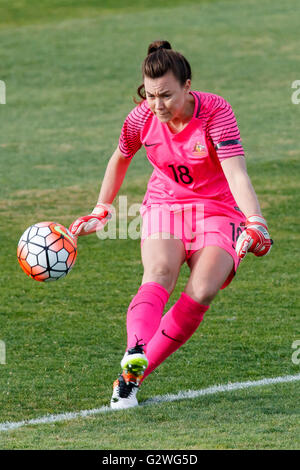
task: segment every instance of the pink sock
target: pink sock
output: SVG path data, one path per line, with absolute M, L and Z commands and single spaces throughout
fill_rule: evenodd
M 196 330 L 203 319 L 204 314 L 208 310 L 209 306 L 200 304 L 183 292 L 180 298 L 168 312 L 164 316 L 161 321 L 160 325 L 155 334 L 148 344 L 146 354 L 149 364 L 145 372 L 143 379 L 147 376 L 165 360 L 169 356 L 187 341 Z
M 127 316 L 127 349 L 133 348 L 138 340 L 142 344 L 147 344 L 153 336 L 160 324 L 162 314 L 169 297 L 168 291 L 161 285 L 155 282 L 149 282 L 144 284 L 139 288 L 138 292 L 131 302 L 128 309 Z

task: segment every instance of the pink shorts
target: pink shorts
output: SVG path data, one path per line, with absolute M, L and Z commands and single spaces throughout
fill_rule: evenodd
M 160 239 L 169 239 L 171 235 L 176 238 L 182 240 L 185 248 L 187 260 L 197 251 L 206 246 L 219 246 L 228 252 L 232 257 L 234 261 L 234 266 L 232 271 L 222 287 L 223 290 L 232 280 L 236 272 L 240 259 L 237 255 L 235 249 L 236 241 L 240 234 L 244 230 L 243 224 L 245 220 L 243 213 L 234 208 L 225 215 L 221 212 L 214 214 L 210 211 L 202 203 L 190 204 L 153 204 L 150 206 L 142 206 L 140 210 L 143 222 L 142 224 L 141 245 L 146 238 L 158 238 L 158 234 Z

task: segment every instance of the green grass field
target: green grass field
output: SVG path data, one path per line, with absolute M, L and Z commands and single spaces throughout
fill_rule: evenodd
M 294 216 L 299 205 L 300 107 L 291 103 L 292 81 L 299 79 L 298 34 L 300 6 L 298 0 L 192 1 L 52 1 L 0 1 L 0 79 L 6 83 L 6 105 L 0 104 L 1 131 L 0 136 L 1 283 L 0 338 L 6 344 L 6 364 L 0 364 L 0 422 L 28 420 L 46 415 L 97 408 L 108 404 L 126 342 L 125 320 L 128 305 L 139 286 L 142 274 L 139 240 L 100 240 L 95 236 L 80 238 L 78 259 L 72 273 L 57 283 L 37 283 L 26 277 L 17 264 L 16 248 L 20 236 L 29 225 L 42 220 L 55 220 L 67 226 L 78 216 L 89 212 L 93 208 L 107 162 L 117 144 L 122 122 L 133 106 L 132 97 L 141 81 L 140 66 L 150 41 L 165 37 L 190 60 L 193 72 L 193 88 L 220 94 L 233 105 L 247 155 L 248 169 L 275 242 L 271 255 L 261 260 L 249 255 L 242 264 L 233 283 L 217 296 L 203 324 L 189 341 L 145 381 L 138 398 L 142 402 L 157 395 L 207 388 L 211 385 L 299 374 L 300 366 L 292 362 L 292 343 L 300 339 L 298 285 L 299 220 Z M 299 381 L 143 407 L 137 409 L 52 424 L 31 425 L 0 433 L 0 449 L 299 449 Z M 129 203 L 141 203 L 151 169 L 141 150 L 133 160 L 120 195 L 127 195 Z M 177 299 L 187 280 L 188 268 L 184 266 L 168 307 Z

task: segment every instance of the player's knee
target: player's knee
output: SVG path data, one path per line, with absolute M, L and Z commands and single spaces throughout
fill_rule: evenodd
M 204 285 L 200 286 L 196 286 L 198 287 L 196 288 L 191 289 L 193 290 L 187 289 L 187 294 L 189 295 L 195 300 L 201 304 L 208 305 L 211 303 L 217 294 L 219 289 L 217 289 L 212 286 L 208 285 Z
M 146 267 L 144 271 L 144 277 L 148 278 L 155 282 L 161 283 L 169 292 L 173 290 L 175 286 L 177 277 L 175 274 L 167 264 L 158 264 L 152 266 Z
M 172 272 L 169 266 L 168 265 L 160 264 L 158 265 L 154 265 L 145 269 L 145 272 L 154 276 L 157 277 L 168 279 L 171 279 L 172 277 Z

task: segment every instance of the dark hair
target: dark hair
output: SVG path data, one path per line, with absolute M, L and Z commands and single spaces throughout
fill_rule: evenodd
M 182 54 L 173 50 L 169 42 L 161 40 L 153 41 L 149 46 L 147 55 L 142 64 L 142 72 L 143 78 L 146 76 L 153 79 L 158 78 L 166 74 L 167 72 L 171 71 L 183 87 L 187 79 L 192 79 L 192 74 L 190 64 Z M 142 101 L 146 99 L 145 92 L 143 92 L 144 84 L 138 86 L 137 93 L 142 100 Z M 141 103 L 141 101 L 139 102 L 134 99 L 137 104 Z

